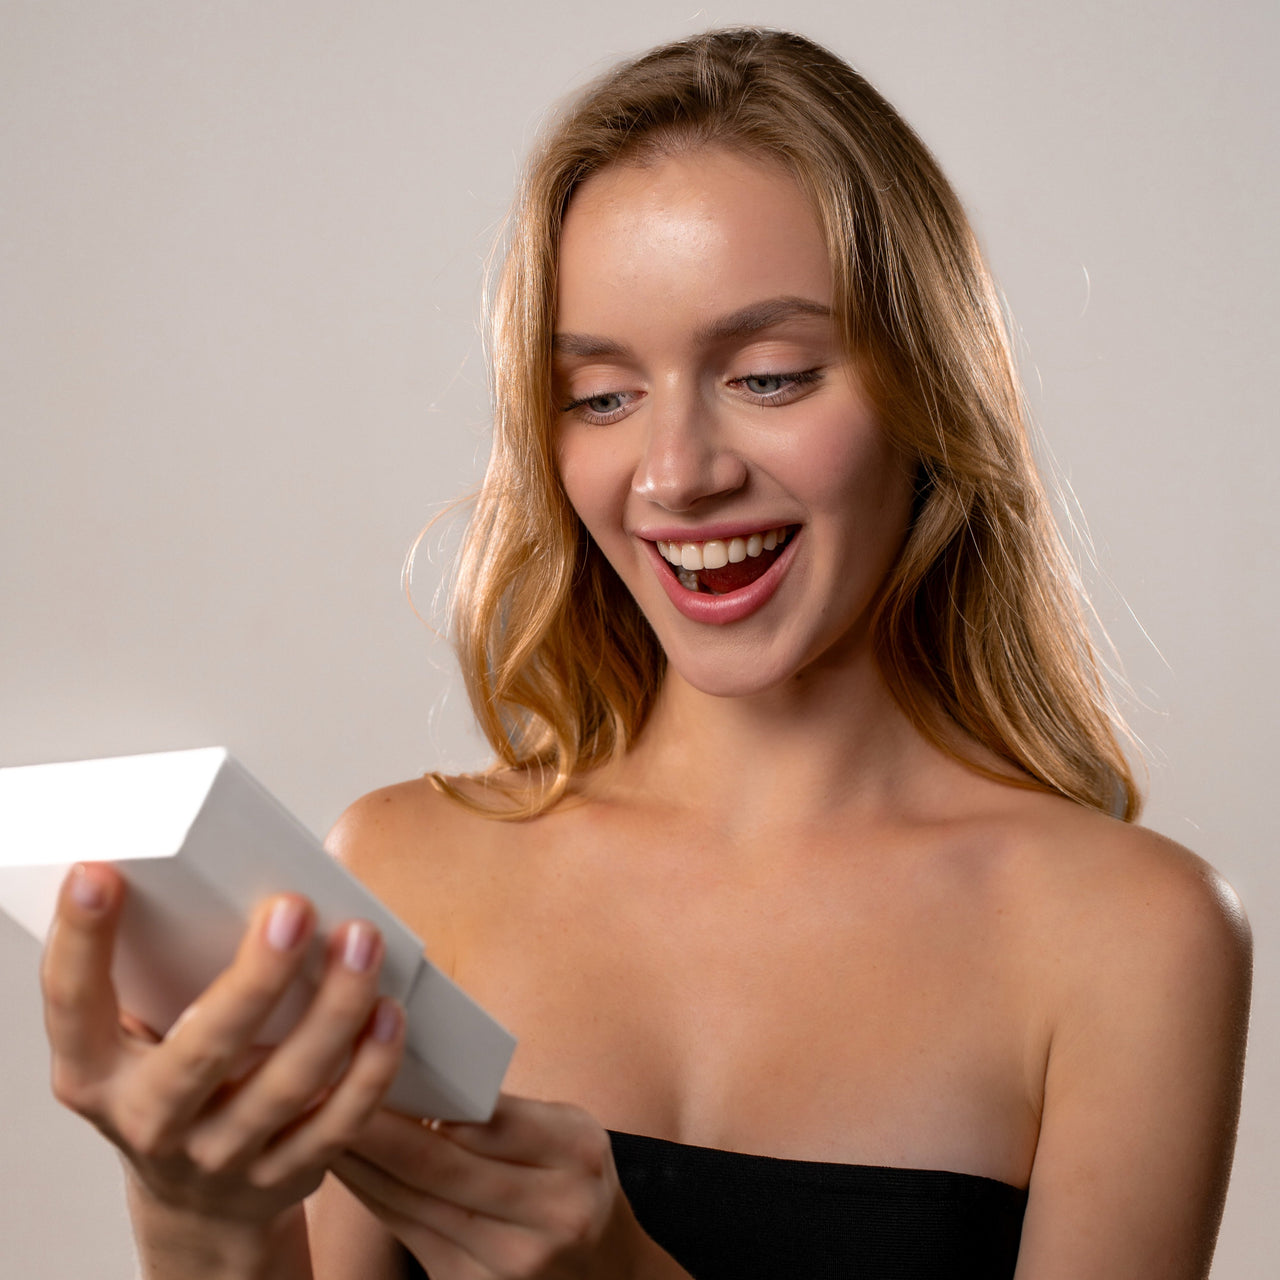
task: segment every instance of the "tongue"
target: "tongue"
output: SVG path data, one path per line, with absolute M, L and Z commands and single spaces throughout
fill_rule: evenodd
M 722 595 L 741 589 L 761 577 L 783 550 L 781 546 L 772 551 L 763 551 L 759 556 L 749 557 L 740 563 L 731 563 L 721 568 L 698 570 L 697 575 L 701 588 L 713 594 Z

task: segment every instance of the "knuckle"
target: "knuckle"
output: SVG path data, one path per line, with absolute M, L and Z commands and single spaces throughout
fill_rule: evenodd
M 553 1237 L 565 1246 L 576 1247 L 587 1243 L 594 1237 L 596 1220 L 594 1199 L 588 1195 L 578 1192 L 564 1196 L 550 1217 L 549 1225 Z
M 317 1089 L 306 1080 L 295 1074 L 288 1078 L 278 1078 L 263 1084 L 261 1107 L 265 1114 L 276 1119 L 276 1124 L 282 1124 L 304 1112 L 317 1099 Z
M 184 1089 L 192 1082 L 200 1084 L 222 1077 L 229 1073 L 235 1054 L 234 1047 L 206 1041 L 189 1041 L 180 1044 L 179 1052 L 175 1055 L 181 1084 L 177 1087 Z
M 280 1159 L 270 1155 L 265 1155 L 253 1161 L 245 1171 L 245 1179 L 254 1190 L 266 1192 L 275 1189 L 287 1179 L 287 1172 L 284 1168 Z
M 82 1005 L 81 997 L 83 983 L 79 976 L 57 967 L 45 964 L 41 972 L 41 985 L 45 1004 L 53 1012 L 63 1014 L 77 1012 Z
M 324 1179 L 328 1166 L 341 1152 L 345 1144 L 323 1147 L 292 1134 L 262 1149 L 245 1155 L 238 1163 L 238 1174 L 250 1187 L 259 1192 L 278 1192 L 283 1188 L 289 1188 L 291 1199 L 302 1199 L 316 1189 Z
M 306 1151 L 305 1158 L 298 1156 L 295 1160 L 296 1166 L 318 1169 L 322 1174 L 328 1171 L 343 1156 L 350 1154 L 349 1149 L 354 1134 L 342 1143 L 331 1143 L 319 1142 Z
M 357 1130 L 353 1127 L 350 1131 L 336 1137 L 323 1134 L 315 1135 L 303 1150 L 293 1155 L 291 1161 L 291 1167 L 310 1166 L 321 1169 L 325 1169 L 340 1157 L 356 1136 Z M 272 1166 L 278 1178 L 280 1161 L 277 1159 Z
M 50 1082 L 52 1093 L 56 1101 L 65 1107 L 87 1117 L 96 1111 L 96 1091 L 90 1087 L 82 1072 L 64 1059 L 55 1058 L 52 1065 Z
M 606 1131 L 586 1113 L 575 1108 L 574 1122 L 567 1140 L 568 1150 L 573 1159 L 593 1178 L 600 1178 L 607 1168 L 611 1155 L 611 1146 Z
M 352 1064 L 339 1086 L 344 1098 L 344 1108 L 362 1120 L 378 1106 L 394 1078 L 398 1065 L 398 1059 L 388 1059 L 384 1056 L 360 1055 Z
M 186 1145 L 186 1155 L 193 1166 L 201 1173 L 211 1178 L 225 1174 L 234 1167 L 238 1153 L 235 1145 L 223 1136 L 206 1133 L 192 1135 Z
M 359 1099 L 359 1106 L 344 1106 L 339 1114 L 335 1108 L 323 1108 L 310 1123 L 309 1140 L 319 1162 L 328 1163 L 357 1139 L 368 1117 L 376 1107 L 379 1095 L 373 1093 Z
M 350 1073 L 357 1083 L 371 1092 L 380 1095 L 388 1088 L 398 1073 L 403 1057 L 402 1050 L 398 1046 L 394 1052 L 387 1052 L 387 1046 L 373 1043 L 366 1051 L 358 1055 L 352 1066 Z
M 120 1144 L 130 1152 L 146 1159 L 156 1159 L 168 1154 L 170 1147 L 167 1137 L 166 1125 L 154 1109 L 137 1105 L 123 1107 L 122 1113 L 113 1119 L 113 1127 L 118 1136 Z
M 597 1233 L 597 1221 L 596 1206 L 593 1201 L 583 1198 L 573 1208 L 566 1223 L 567 1237 L 574 1246 L 581 1246 L 594 1240 Z
M 497 1252 L 498 1273 L 509 1280 L 536 1280 L 540 1276 L 544 1275 L 554 1258 L 554 1248 L 542 1237 L 509 1233 L 503 1240 Z
M 364 1023 L 376 997 L 377 972 L 356 974 L 347 971 L 341 966 L 337 966 L 322 987 L 322 999 L 328 1014 L 351 1022 Z
M 349 990 L 328 993 L 323 1005 L 323 1013 L 336 1032 L 340 1032 L 348 1041 L 354 1041 L 368 1019 L 373 1002 L 373 993 Z
M 291 975 L 289 971 L 255 965 L 250 967 L 249 971 L 240 976 L 236 992 L 239 999 L 249 1006 L 258 1008 L 272 1005 L 281 995 L 288 982 Z

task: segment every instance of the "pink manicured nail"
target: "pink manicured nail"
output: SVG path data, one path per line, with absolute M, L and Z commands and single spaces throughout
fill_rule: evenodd
M 277 902 L 270 913 L 265 934 L 269 946 L 280 952 L 291 950 L 298 942 L 301 937 L 306 918 L 305 906 L 299 900 L 292 898 L 284 898 Z
M 379 1003 L 375 1016 L 372 1031 L 372 1039 L 382 1043 L 388 1043 L 394 1040 L 398 1034 L 401 1022 L 401 1015 L 398 1006 L 391 999 L 385 999 Z
M 348 927 L 345 936 L 343 955 L 343 964 L 348 970 L 359 973 L 366 972 L 372 965 L 375 957 L 378 935 L 372 926 L 362 921 L 357 921 Z
M 106 906 L 108 894 L 102 883 L 95 878 L 83 864 L 78 864 L 73 868 L 69 890 L 72 900 L 83 910 L 95 913 L 100 911 Z

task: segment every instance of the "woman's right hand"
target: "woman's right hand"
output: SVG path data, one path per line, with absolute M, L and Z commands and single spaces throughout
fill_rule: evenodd
M 253 1038 L 301 967 L 316 921 L 307 900 L 284 894 L 260 904 L 233 961 L 160 1040 L 124 1026 L 110 977 L 114 937 L 126 886 L 110 866 L 83 863 L 66 878 L 44 956 L 42 978 L 54 1093 L 61 1102 L 89 1120 L 121 1150 L 134 1174 L 133 1196 L 191 1221 L 264 1228 L 319 1186 L 329 1162 L 352 1141 L 379 1105 L 399 1066 L 403 1045 L 403 1015 L 394 1001 L 376 996 L 382 941 L 371 925 L 356 920 L 334 931 L 324 980 L 304 1015 L 279 1046 L 255 1059 Z

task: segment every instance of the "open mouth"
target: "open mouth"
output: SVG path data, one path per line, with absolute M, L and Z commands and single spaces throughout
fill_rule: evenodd
M 673 575 L 685 589 L 691 592 L 724 596 L 748 586 L 762 576 L 779 556 L 799 526 L 783 526 L 769 530 L 723 540 L 691 541 L 656 541 L 658 552 L 671 567 Z

